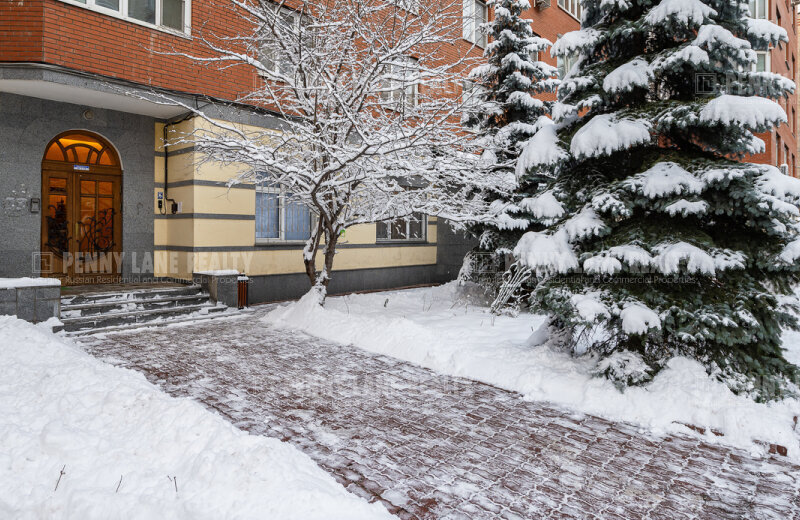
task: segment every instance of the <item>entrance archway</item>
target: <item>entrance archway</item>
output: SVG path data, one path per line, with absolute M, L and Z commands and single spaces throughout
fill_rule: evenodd
M 118 154 L 110 143 L 100 136 L 84 131 L 69 131 L 58 135 L 47 146 L 42 162 L 42 216 L 41 267 L 42 275 L 60 278 L 65 286 L 90 283 L 115 283 L 120 281 L 122 241 L 121 186 L 122 169 Z

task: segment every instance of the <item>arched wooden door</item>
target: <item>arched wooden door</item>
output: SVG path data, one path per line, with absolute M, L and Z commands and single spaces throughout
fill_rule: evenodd
M 42 223 L 41 264 L 42 275 L 60 278 L 65 285 L 119 282 L 121 277 L 121 239 L 122 235 L 121 194 L 122 171 L 119 158 L 113 147 L 102 137 L 82 131 L 71 131 L 56 136 L 47 147 L 42 163 Z

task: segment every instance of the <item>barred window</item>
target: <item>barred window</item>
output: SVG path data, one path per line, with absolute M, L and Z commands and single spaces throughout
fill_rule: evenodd
M 313 220 L 313 215 L 307 206 L 293 199 L 293 194 L 272 185 L 266 184 L 257 187 L 256 194 L 256 242 L 283 241 L 305 241 L 310 237 Z

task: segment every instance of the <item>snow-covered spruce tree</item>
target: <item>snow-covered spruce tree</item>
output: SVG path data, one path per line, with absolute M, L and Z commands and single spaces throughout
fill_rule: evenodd
M 559 83 L 556 68 L 539 60 L 540 53 L 547 51 L 553 45 L 549 40 L 533 35 L 530 19 L 523 18 L 522 13 L 530 8 L 528 0 L 495 0 L 488 3 L 494 12 L 494 18 L 486 27 L 488 42 L 484 54 L 487 62 L 470 71 L 469 81 L 477 87 L 470 92 L 477 99 L 466 124 L 486 139 L 487 147 L 485 153 L 498 170 L 512 174 L 516 167 L 516 162 L 524 142 L 534 135 L 539 119 L 549 114 L 553 101 L 542 100 L 540 95 L 555 92 Z M 529 175 L 523 184 L 519 185 L 513 198 L 499 192 L 491 195 L 494 218 L 472 228 L 480 238 L 479 249 L 486 252 L 508 252 L 530 224 L 525 208 L 518 207 L 514 202 L 536 192 L 541 180 Z
M 676 355 L 696 358 L 733 389 L 765 399 L 780 395 L 789 380 L 797 381 L 798 369 L 782 357 L 780 329 L 797 325 L 793 306 L 781 300 L 796 280 L 800 243 L 796 238 L 800 181 L 781 174 L 774 166 L 737 162 L 744 154 L 763 152 L 765 145 L 754 135 L 787 121 L 785 111 L 775 101 L 795 89 L 792 81 L 768 72 L 750 72 L 757 50 L 788 41 L 785 31 L 767 20 L 749 19 L 747 3 L 737 0 L 617 0 L 584 0 L 583 29 L 566 34 L 553 46 L 553 54 L 578 56 L 576 64 L 562 82 L 554 124 L 544 125 L 528 143 L 519 165 L 533 175 L 550 174 L 554 179 L 544 192 L 520 204 L 536 209 L 546 230 L 526 233 L 513 250 L 519 261 L 543 277 L 532 298 L 535 307 L 550 314 L 550 336 L 563 339 L 576 353 L 599 352 L 598 372 L 627 383 L 644 382 Z M 707 83 L 713 77 L 720 88 L 708 96 L 696 93 L 697 80 Z

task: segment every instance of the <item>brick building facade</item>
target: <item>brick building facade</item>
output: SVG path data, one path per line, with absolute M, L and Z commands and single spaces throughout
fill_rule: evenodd
M 28 0 L 0 2 L 0 141 L 6 144 L 0 155 L 0 191 L 6 201 L 0 225 L 0 276 L 28 276 L 48 272 L 41 255 L 60 269 L 64 261 L 51 254 L 60 248 L 85 249 L 89 229 L 97 229 L 103 220 L 111 227 L 88 242 L 104 243 L 121 257 L 114 273 L 124 280 L 152 277 L 186 280 L 208 269 L 232 268 L 251 276 L 251 299 L 261 301 L 298 297 L 307 287 L 301 256 L 302 242 L 282 239 L 258 241 L 258 187 L 245 184 L 228 189 L 229 169 L 198 164 L 193 146 L 170 144 L 164 136 L 197 129 L 203 122 L 188 116 L 182 106 L 151 102 L 154 89 L 190 106 L 203 106 L 214 118 L 262 128 L 279 128 L 280 120 L 268 111 L 236 102 L 260 81 L 250 67 L 240 66 L 221 70 L 214 65 L 200 65 L 173 53 L 210 56 L 200 36 L 233 36 L 248 30 L 245 20 L 228 2 L 216 0 Z M 468 242 L 435 218 L 425 219 L 422 235 L 412 240 L 387 240 L 372 224 L 349 229 L 336 264 L 331 292 L 386 288 L 452 279 Z M 578 2 L 566 0 L 559 5 L 539 4 L 528 11 L 536 33 L 555 42 L 559 35 L 578 28 Z M 464 0 L 464 36 L 441 59 L 455 60 L 464 55 L 480 56 L 486 41 L 470 30 L 492 16 L 484 1 Z M 69 284 L 103 279 L 70 277 Z M 555 65 L 558 61 L 547 55 L 542 58 Z M 173 200 L 180 211 L 171 212 Z

